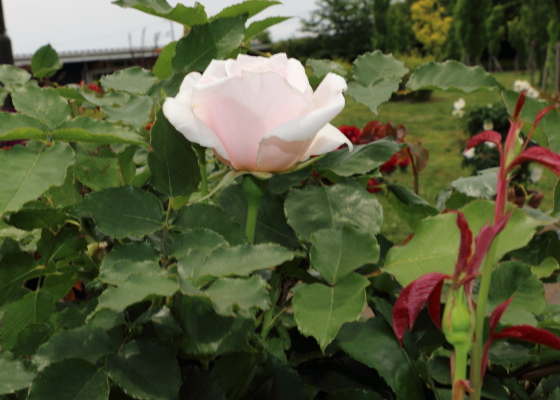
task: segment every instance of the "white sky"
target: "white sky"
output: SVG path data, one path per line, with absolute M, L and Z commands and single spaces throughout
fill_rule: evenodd
M 14 54 L 30 54 L 49 42 L 58 52 L 129 47 L 129 33 L 134 47 L 142 45 L 142 30 L 146 28 L 144 45 L 149 46 L 154 45 L 154 36 L 159 33 L 158 45 L 163 45 L 172 40 L 171 26 L 173 24 L 175 40 L 179 38 L 182 30 L 179 25 L 157 17 L 146 14 L 134 9 L 127 9 L 111 4 L 111 0 L 1 0 L 3 4 L 4 16 L 8 35 L 11 39 Z M 299 17 L 306 18 L 311 10 L 315 9 L 315 0 L 282 0 L 282 5 L 271 6 L 253 19 L 259 20 L 269 16 L 296 16 L 270 29 L 273 40 L 301 36 Z M 199 0 L 206 8 L 208 14 L 213 15 L 227 6 L 241 2 L 241 0 Z M 194 6 L 195 0 L 182 0 L 183 5 Z M 167 0 L 174 7 L 179 0 Z

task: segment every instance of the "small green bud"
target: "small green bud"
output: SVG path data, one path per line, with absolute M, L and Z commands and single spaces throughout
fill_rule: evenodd
M 454 346 L 462 345 L 469 345 L 469 349 L 472 343 L 474 326 L 472 313 L 467 304 L 466 298 L 462 288 L 457 291 L 450 293 L 447 300 L 442 325 L 443 331 L 447 341 Z

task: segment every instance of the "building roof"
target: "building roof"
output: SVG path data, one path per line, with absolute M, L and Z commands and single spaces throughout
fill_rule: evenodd
M 71 63 L 95 61 L 122 60 L 125 59 L 146 57 L 157 57 L 162 49 L 150 47 L 146 47 L 144 48 L 128 48 L 116 49 L 92 50 L 65 52 L 58 53 L 60 61 L 63 63 Z M 27 54 L 23 55 L 16 55 L 14 58 L 15 65 L 19 67 L 26 66 L 31 64 L 32 54 Z

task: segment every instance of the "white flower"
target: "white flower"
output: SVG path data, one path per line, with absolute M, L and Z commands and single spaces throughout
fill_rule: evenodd
M 466 103 L 464 99 L 463 98 L 459 98 L 458 100 L 453 103 L 453 106 L 455 110 L 461 110 L 465 107 Z
M 493 130 L 494 126 L 493 122 L 489 120 L 485 120 L 483 124 L 483 130 L 485 131 L 489 130 Z
M 516 80 L 513 85 L 513 90 L 517 92 L 521 92 L 524 90 L 531 88 L 531 86 L 529 82 L 525 80 Z
M 543 174 L 543 169 L 537 166 L 533 166 L 531 169 L 530 178 L 531 182 L 535 183 L 539 181 L 542 178 Z
M 453 110 L 452 112 L 452 116 L 456 117 L 461 118 L 464 116 L 465 111 L 463 110 Z
M 475 149 L 474 147 L 467 150 L 463 151 L 463 156 L 468 159 L 472 159 L 475 155 Z
M 488 103 L 487 107 L 490 108 L 494 107 L 493 106 L 493 105 L 494 104 Z
M 534 99 L 536 99 L 538 98 L 540 94 L 539 91 L 538 91 L 532 87 L 530 88 L 529 88 L 526 94 L 528 95 L 526 96 Z
M 496 144 L 492 142 L 485 142 L 485 145 L 489 148 L 495 148 L 496 146 Z

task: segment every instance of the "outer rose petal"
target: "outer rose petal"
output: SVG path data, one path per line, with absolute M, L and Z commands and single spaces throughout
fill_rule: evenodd
M 214 131 L 193 113 L 193 110 L 190 104 L 193 86 L 199 82 L 201 76 L 198 72 L 194 72 L 187 75 L 181 85 L 178 95 L 174 98 L 167 98 L 162 108 L 164 114 L 171 124 L 190 141 L 200 144 L 201 146 L 213 148 L 222 158 L 229 160 L 229 157 L 221 141 Z
M 272 137 L 268 139 L 263 139 L 259 145 L 259 148 L 257 156 L 257 165 L 260 170 L 271 172 L 281 172 L 286 170 L 304 158 L 307 150 L 312 143 L 314 139 L 309 139 L 302 141 L 296 141 L 286 142 L 277 137 Z
M 240 77 L 236 76 L 200 87 L 195 87 L 192 94 L 191 103 L 195 115 L 203 121 L 216 133 L 226 150 L 230 160 L 238 169 L 252 171 L 260 170 L 257 165 L 257 155 L 259 143 L 265 134 L 294 120 L 298 120 L 303 114 L 308 114 L 311 109 L 311 102 L 306 96 L 289 85 L 284 77 L 274 72 L 257 73 L 243 71 Z M 307 139 L 307 137 L 301 137 L 297 140 Z
M 198 85 L 204 85 L 219 80 L 224 79 L 228 77 L 226 70 L 226 60 L 212 60 L 211 62 L 203 74 L 202 77 L 198 83 Z
M 314 155 L 320 155 L 337 149 L 343 144 L 347 144 L 351 152 L 353 149 L 353 145 L 343 133 L 331 124 L 327 124 L 318 132 L 305 154 L 299 161 L 304 161 Z

